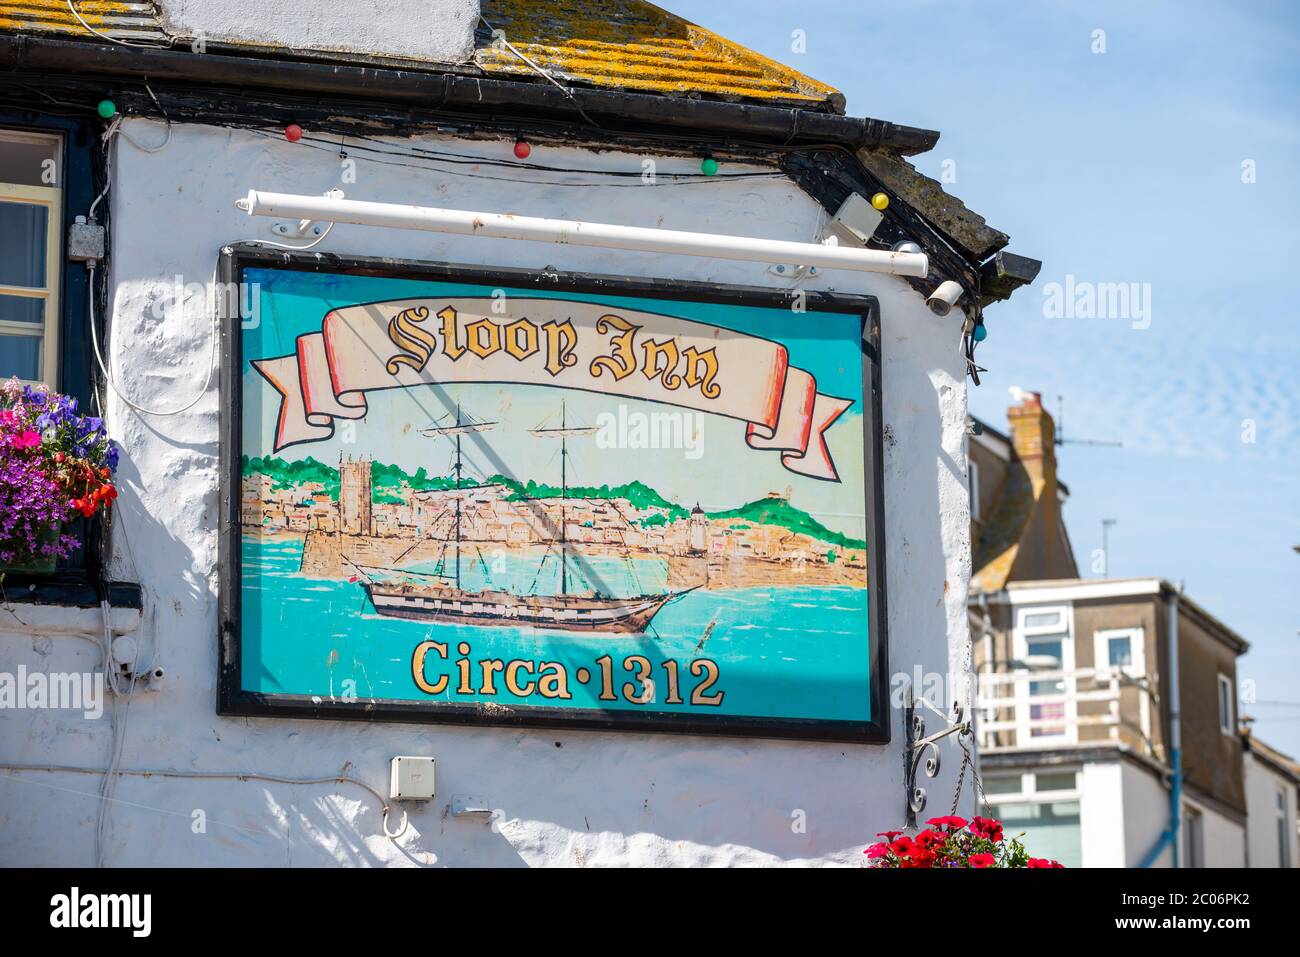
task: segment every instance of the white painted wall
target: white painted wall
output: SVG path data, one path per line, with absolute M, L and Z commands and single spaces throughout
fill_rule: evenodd
M 1297 833 L 1297 795 L 1295 782 L 1261 761 L 1252 752 L 1246 751 L 1244 758 L 1244 781 L 1248 813 L 1247 827 L 1248 863 L 1251 867 L 1271 868 L 1280 867 L 1282 860 L 1277 825 L 1278 813 L 1277 802 L 1279 793 L 1284 798 L 1285 830 L 1289 844 L 1289 867 L 1300 867 L 1300 837 Z
M 1124 761 L 1084 763 L 1079 773 L 1080 801 L 1080 836 L 1083 868 L 1126 867 L 1126 823 L 1124 803 L 1124 779 L 1126 771 Z
M 124 446 L 120 511 L 147 597 L 141 640 L 156 643 L 167 677 L 160 691 L 136 695 L 129 708 L 122 767 L 260 771 L 295 777 L 330 775 L 344 768 L 385 793 L 390 756 L 431 753 L 438 761 L 438 798 L 412 814 L 410 830 L 397 844 L 382 837 L 374 799 L 350 787 L 121 778 L 107 848 L 109 864 L 714 865 L 786 862 L 861 863 L 864 844 L 902 822 L 900 716 L 893 713 L 894 742 L 875 746 L 658 735 L 223 718 L 216 716 L 218 397 L 215 385 L 193 410 L 175 418 L 140 419 L 115 398 L 109 401 L 111 430 Z M 135 400 L 163 408 L 181 406 L 202 385 L 209 363 L 211 316 L 198 307 L 152 319 L 148 304 L 175 276 L 208 281 L 223 243 L 270 236 L 269 221 L 250 219 L 231 205 L 250 188 L 318 194 L 339 182 L 338 156 L 254 133 L 178 125 L 166 150 L 148 155 L 118 140 L 113 191 L 113 363 L 123 386 Z M 818 284 L 880 296 L 882 310 L 889 635 L 892 671 L 965 672 L 970 663 L 964 598 L 969 568 L 969 525 L 964 475 L 965 382 L 954 319 L 937 319 L 900 279 L 827 271 Z M 511 175 L 503 182 L 362 162 L 350 197 L 790 239 L 816 239 L 823 210 L 787 181 L 756 179 L 676 187 L 610 188 L 581 177 Z M 332 252 L 776 286 L 763 265 L 341 226 L 320 247 Z M 90 864 L 98 778 L 76 774 L 0 773 L 0 860 L 12 864 Z M 0 761 L 102 768 L 108 763 L 111 727 L 50 712 L 0 713 Z M 0 622 L 0 657 L 47 670 L 86 670 L 98 661 L 94 645 L 69 635 L 35 639 L 13 622 Z M 536 146 L 533 157 L 569 167 L 641 169 L 642 156 Z M 497 828 L 445 816 L 454 794 L 481 795 L 502 812 Z M 961 755 L 949 737 L 940 778 L 929 783 L 932 813 L 947 813 Z M 413 145 L 508 157 L 512 144 L 426 140 Z M 132 119 L 126 127 L 143 144 L 162 141 L 161 125 Z M 697 160 L 660 157 L 659 173 L 698 169 Z M 135 575 L 119 536 L 115 569 L 122 578 Z M 194 809 L 206 811 L 207 834 L 190 830 Z M 575 187 L 534 185 L 533 179 L 568 179 Z M 798 811 L 806 813 L 806 833 L 791 827 Z M 960 810 L 975 810 L 968 790 Z
M 474 51 L 473 34 L 480 12 L 479 0 L 347 0 L 280 0 L 276 4 L 255 0 L 157 0 L 165 29 L 174 36 L 267 45 L 289 49 L 356 53 L 424 60 L 440 63 L 460 63 L 468 61 Z
M 1209 868 L 1246 867 L 1246 829 L 1242 824 L 1217 812 L 1207 805 L 1190 798 L 1184 798 L 1184 808 L 1191 807 L 1202 813 L 1202 828 L 1204 844 L 1204 867 Z M 1186 852 L 1184 844 L 1185 829 L 1180 828 L 1180 853 L 1183 866 L 1187 865 Z
M 1139 867 L 1169 825 L 1169 807 L 1170 803 L 1168 786 L 1154 772 L 1131 761 L 1122 761 L 1117 764 L 1121 768 L 1124 815 L 1121 828 L 1124 840 L 1124 867 Z M 1167 846 L 1152 862 L 1151 867 L 1171 867 L 1173 862 L 1173 848 Z

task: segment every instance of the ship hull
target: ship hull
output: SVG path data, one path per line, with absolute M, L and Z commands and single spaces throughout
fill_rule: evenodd
M 484 627 L 529 627 L 585 633 L 636 634 L 644 632 L 660 609 L 676 595 L 670 594 L 619 599 L 519 596 L 501 592 L 486 592 L 468 595 L 444 594 L 385 589 L 371 585 L 366 588 L 376 612 L 382 616 L 429 622 Z

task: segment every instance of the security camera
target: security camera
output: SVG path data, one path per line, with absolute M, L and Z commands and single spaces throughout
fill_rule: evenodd
M 960 284 L 952 280 L 947 280 L 940 284 L 931 294 L 927 300 L 927 304 L 933 314 L 940 317 L 947 316 L 965 292 Z

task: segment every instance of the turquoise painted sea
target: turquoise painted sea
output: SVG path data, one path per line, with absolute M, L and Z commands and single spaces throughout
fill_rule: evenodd
M 242 544 L 242 643 L 244 690 L 320 697 L 324 700 L 459 702 L 494 701 L 503 705 L 866 721 L 870 714 L 866 589 L 841 587 L 757 588 L 691 592 L 660 610 L 646 635 L 593 636 L 522 628 L 432 624 L 377 616 L 359 583 L 308 578 L 298 573 L 303 548 L 298 540 L 245 537 Z M 565 669 L 571 699 L 547 699 L 536 691 L 522 699 L 506 690 L 501 673 L 495 676 L 496 695 L 457 694 L 456 646 L 469 643 L 474 687 L 481 687 L 479 660 L 533 661 L 532 678 L 543 662 L 556 662 Z M 493 587 L 542 593 L 558 592 L 559 564 L 538 554 L 466 552 L 461 561 L 464 588 Z M 591 584 L 608 594 L 656 593 L 665 589 L 665 563 L 586 557 L 569 561 L 570 588 Z M 412 678 L 412 651 L 427 638 L 448 646 L 448 660 L 429 655 L 424 676 L 430 684 L 447 674 L 447 691 L 435 697 L 421 691 Z M 641 655 L 650 662 L 655 691 L 649 704 L 627 701 L 638 693 L 637 664 L 626 659 Z M 717 664 L 717 679 L 699 694 L 722 697 L 720 705 L 691 704 L 691 692 L 712 677 L 703 660 Z M 618 700 L 602 700 L 601 657 L 610 657 L 610 684 Z M 682 703 L 669 703 L 669 674 L 675 671 Z

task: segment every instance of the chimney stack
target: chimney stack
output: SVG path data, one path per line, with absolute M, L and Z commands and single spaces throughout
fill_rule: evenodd
M 1008 408 L 1007 413 L 1014 451 L 1026 470 L 1033 484 L 1036 493 L 1041 492 L 1044 486 L 1051 485 L 1051 500 L 1055 501 L 1056 491 L 1055 428 L 1053 418 L 1043 409 L 1041 393 L 1033 392 L 1024 395 L 1019 405 Z

